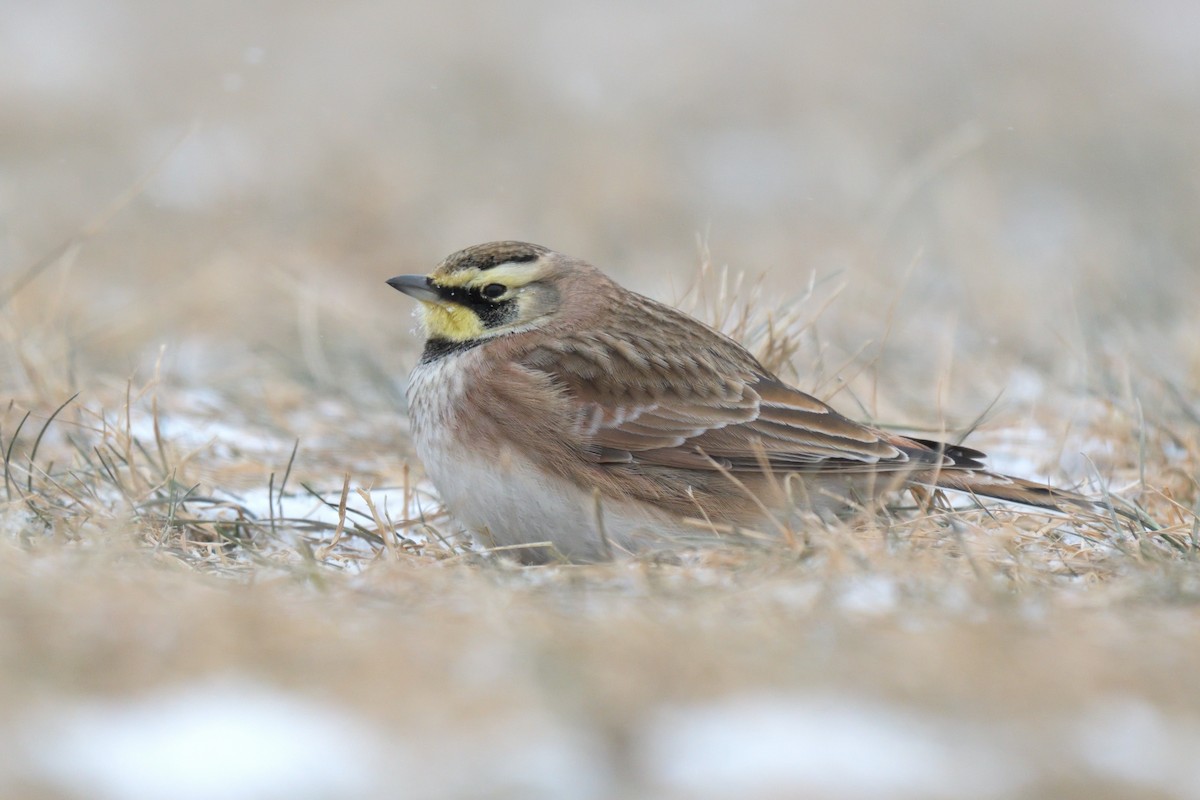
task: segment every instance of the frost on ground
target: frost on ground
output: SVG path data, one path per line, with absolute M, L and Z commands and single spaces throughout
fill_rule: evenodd
M 394 407 L 363 409 L 344 399 L 324 398 L 263 414 L 212 391 L 182 388 L 163 390 L 151 385 L 114 415 L 95 405 L 66 409 L 37 432 L 35 446 L 14 448 L 27 456 L 10 464 L 11 485 L 27 484 L 25 503 L 10 503 L 6 519 L 27 523 L 25 534 L 54 517 L 84 518 L 91 524 L 129 514 L 154 531 L 158 544 L 173 543 L 178 553 L 206 551 L 225 567 L 258 558 L 279 564 L 305 559 L 355 571 L 374 558 L 395 551 L 448 557 L 472 551 L 471 543 L 442 508 L 433 487 L 407 459 L 403 444 L 380 444 L 380 433 L 401 442 L 406 426 Z M 1107 518 L 1046 514 L 1036 518 L 1021 509 L 993 503 L 988 518 L 1017 521 L 1023 550 L 1070 545 L 1055 561 L 1077 567 L 1090 556 L 1101 559 L 1128 545 L 1129 534 Z M 971 441 L 994 451 L 993 470 L 1028 475 L 1040 474 L 1032 453 L 1050 450 L 1045 429 L 1034 426 L 1024 430 L 991 429 Z M 913 515 L 911 507 L 890 522 L 898 530 L 934 521 L 955 531 L 975 518 Z M 862 580 L 844 602 L 850 605 L 887 601 L 888 580 Z M 959 509 L 974 508 L 977 498 L 948 492 L 943 502 Z M 810 531 L 798 531 L 796 538 L 811 541 Z
M 412 475 L 402 453 L 377 444 L 380 432 L 394 436 L 404 428 L 393 409 L 379 417 L 365 415 L 345 402 L 325 401 L 264 418 L 209 390 L 182 389 L 170 393 L 170 403 L 160 407 L 158 394 L 145 390 L 126 402 L 115 415 L 93 404 L 76 407 L 69 400 L 56 418 L 43 417 L 25 437 L 21 418 L 9 445 L 25 459 L 9 459 L 4 524 L 33 542 L 57 520 L 91 527 L 137 521 L 156 543 L 182 555 L 200 556 L 224 567 L 258 561 L 286 564 L 312 558 L 330 566 L 357 571 L 366 562 L 384 552 L 435 550 L 447 556 L 466 544 L 451 525 L 443 532 L 434 528 L 446 518 L 429 482 Z

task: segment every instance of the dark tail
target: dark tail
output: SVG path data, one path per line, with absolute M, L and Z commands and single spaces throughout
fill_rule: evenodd
M 948 469 L 937 473 L 935 485 L 941 488 L 1033 507 L 1062 512 L 1076 509 L 1099 515 L 1108 516 L 1115 514 L 1146 529 L 1157 531 L 1161 527 L 1139 509 L 1123 502 L 1107 502 L 1094 499 L 1066 490 L 1056 488 L 1019 478 L 983 471 Z
M 909 437 L 895 437 L 892 442 L 905 451 L 913 461 L 923 460 L 929 465 L 917 473 L 927 479 L 915 478 L 914 483 L 924 483 L 928 486 L 1065 513 L 1075 509 L 1102 516 L 1118 515 L 1145 530 L 1157 532 L 1163 528 L 1135 505 L 1116 498 L 1107 498 L 1101 501 L 1070 491 L 1023 479 L 991 472 L 985 468 L 985 453 L 968 447 Z M 1163 532 L 1163 537 L 1175 548 L 1182 548 L 1181 540 Z

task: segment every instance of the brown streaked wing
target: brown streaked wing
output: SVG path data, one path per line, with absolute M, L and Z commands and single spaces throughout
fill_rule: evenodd
M 714 458 L 728 460 L 733 471 L 760 471 L 764 458 L 771 467 L 786 470 L 819 468 L 846 472 L 861 471 L 894 465 L 898 467 L 909 463 L 909 455 L 873 429 L 846 418 L 818 399 L 785 384 L 772 376 L 764 375 L 749 386 L 760 398 L 757 417 L 747 423 L 697 437 L 692 443 Z
M 573 433 L 586 450 L 602 454 L 603 461 L 626 461 L 617 450 L 633 454 L 629 460 L 639 460 L 642 453 L 680 449 L 694 450 L 687 443 L 713 430 L 754 420 L 760 400 L 747 383 L 756 377 L 750 369 L 754 361 L 743 351 L 720 361 L 708 355 L 691 352 L 666 352 L 660 347 L 649 351 L 649 342 L 632 342 L 607 334 L 601 336 L 565 337 L 527 353 L 521 360 L 525 367 L 545 373 L 562 388 L 575 407 Z M 746 368 L 737 370 L 737 361 L 746 360 Z M 737 345 L 729 340 L 720 344 L 737 349 Z M 702 466 L 705 459 L 696 457 L 697 466 Z M 718 364 L 729 368 L 718 372 Z
M 676 358 L 663 358 L 659 352 L 653 360 L 628 352 L 628 345 L 616 347 L 611 337 L 557 341 L 553 346 L 535 350 L 522 359 L 526 366 L 551 375 L 576 405 L 574 432 L 583 448 L 602 463 L 641 463 L 697 469 L 761 470 L 763 462 L 782 469 L 830 468 L 847 471 L 870 469 L 889 462 L 898 466 L 910 462 L 906 452 L 871 429 L 844 417 L 819 400 L 782 383 L 758 366 L 752 357 L 729 339 L 721 343 L 735 349 L 728 360 L 701 359 L 680 352 Z

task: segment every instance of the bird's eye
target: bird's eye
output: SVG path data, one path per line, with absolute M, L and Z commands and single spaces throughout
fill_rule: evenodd
M 491 299 L 497 299 L 507 292 L 507 288 L 505 285 L 497 283 L 486 284 L 481 290 L 481 293 L 484 298 Z

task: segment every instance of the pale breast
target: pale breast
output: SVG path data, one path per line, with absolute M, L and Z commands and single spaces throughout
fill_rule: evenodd
M 466 389 L 466 360 L 471 353 L 449 355 L 433 361 L 419 363 L 411 373 L 406 391 L 413 435 L 419 451 L 423 446 L 423 440 L 430 436 L 443 434 L 455 424 Z
M 524 456 L 518 445 L 501 438 L 487 437 L 467 407 L 470 378 L 475 374 L 479 350 L 470 350 L 418 365 L 411 374 L 407 391 L 412 435 L 419 458 L 450 513 L 489 546 L 514 546 L 548 541 L 552 546 L 513 553 L 524 560 L 539 561 L 561 556 L 578 561 L 590 561 L 645 548 L 666 535 L 679 534 L 668 515 L 640 503 L 599 502 L 589 487 L 580 487 L 564 476 L 546 471 Z

